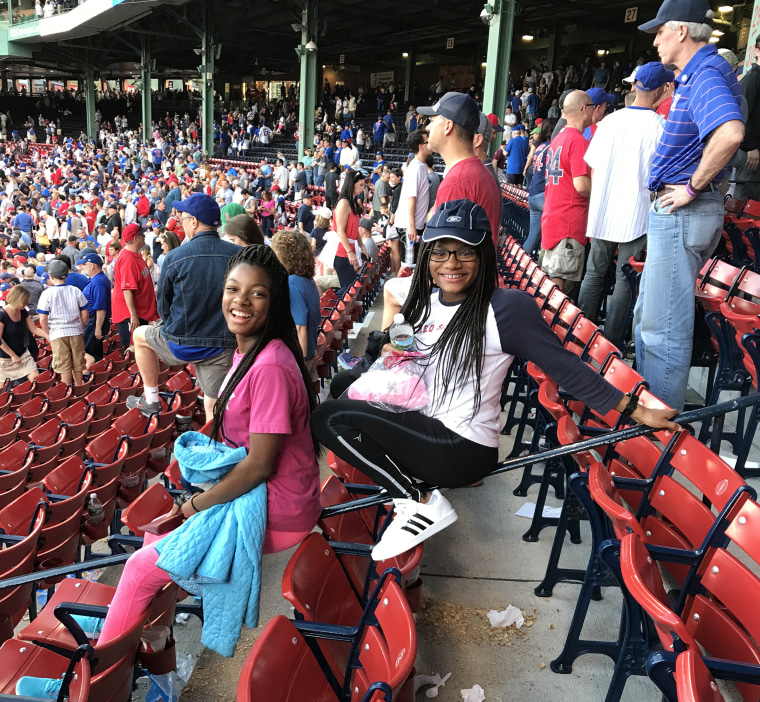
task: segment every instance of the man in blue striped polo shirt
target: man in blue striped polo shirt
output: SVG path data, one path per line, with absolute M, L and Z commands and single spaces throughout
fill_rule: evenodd
M 730 66 L 708 42 L 712 32 L 712 13 L 707 0 L 665 0 L 655 19 L 640 26 L 640 30 L 656 34 L 654 42 L 663 64 L 674 64 L 678 70 L 672 106 L 652 164 L 649 183 L 652 202 L 647 221 L 648 253 L 635 313 L 637 366 L 653 392 L 673 408 L 683 409 L 692 353 L 695 305 L 694 291 L 697 274 L 719 242 L 724 218 L 723 197 L 717 187 L 744 136 L 740 88 Z

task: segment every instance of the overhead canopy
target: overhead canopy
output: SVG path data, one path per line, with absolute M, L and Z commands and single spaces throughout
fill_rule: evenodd
M 486 58 L 488 30 L 479 17 L 484 5 L 480 0 L 426 0 L 417 4 L 406 0 L 384 0 L 380 3 L 368 3 L 363 0 L 318 0 L 317 46 L 319 64 L 371 67 L 376 70 L 399 69 L 402 77 L 405 63 L 404 52 L 414 51 L 416 64 L 477 65 Z M 18 58 L 23 65 L 55 66 L 59 71 L 80 71 L 83 61 L 92 61 L 102 72 L 109 66 L 138 61 L 134 49 L 145 35 L 151 39 L 151 57 L 157 61 L 153 78 L 174 72 L 193 72 L 200 62 L 194 50 L 200 47 L 200 39 L 186 23 L 199 24 L 199 0 L 137 3 L 127 0 L 100 16 L 69 28 L 68 33 L 30 36 L 22 41 L 35 44 L 33 60 Z M 566 57 L 579 63 L 590 50 L 630 51 L 635 44 L 639 51 L 651 44 L 651 38 L 635 30 L 637 24 L 655 16 L 659 1 L 646 0 L 637 6 L 637 22 L 625 22 L 625 14 L 635 0 L 611 3 L 604 0 L 524 0 L 519 3 L 515 23 L 513 53 L 518 63 L 545 60 L 557 57 L 556 48 L 561 47 Z M 245 80 L 298 79 L 299 63 L 295 49 L 300 41 L 301 10 L 296 0 L 213 0 L 215 45 L 223 45 L 216 66 L 226 74 Z M 533 41 L 522 41 L 522 35 L 532 35 Z M 12 66 L 14 58 L 8 58 L 5 65 Z M 555 53 L 548 45 L 555 41 Z

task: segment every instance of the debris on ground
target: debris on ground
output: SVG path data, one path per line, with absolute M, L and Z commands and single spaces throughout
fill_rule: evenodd
M 457 604 L 430 599 L 424 608 L 415 615 L 419 637 L 431 640 L 431 636 L 453 639 L 462 644 L 488 643 L 493 646 L 512 646 L 514 641 L 524 639 L 529 633 L 525 630 L 531 627 L 538 617 L 537 609 L 531 614 L 524 613 L 524 624 L 520 630 L 513 624 L 505 628 L 492 628 L 485 608 L 469 608 Z

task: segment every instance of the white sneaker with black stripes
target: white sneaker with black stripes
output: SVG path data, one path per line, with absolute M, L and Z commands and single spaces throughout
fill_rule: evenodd
M 423 503 L 408 499 L 394 499 L 395 516 L 378 543 L 372 549 L 372 560 L 381 561 L 402 554 L 456 521 L 458 516 L 449 502 L 438 490 L 434 490 L 428 502 Z

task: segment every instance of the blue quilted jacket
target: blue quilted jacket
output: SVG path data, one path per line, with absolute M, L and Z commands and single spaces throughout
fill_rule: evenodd
M 155 545 L 159 555 L 158 566 L 166 571 L 181 587 L 203 598 L 204 619 L 201 643 L 227 658 L 233 656 L 243 623 L 252 628 L 258 625 L 261 578 L 261 559 L 266 527 L 266 483 L 262 483 L 248 493 L 227 504 L 217 505 L 196 514 Z M 174 448 L 183 476 L 191 483 L 216 482 L 247 454 L 245 448 L 232 449 L 216 442 L 208 443 L 208 437 L 189 431 L 179 437 Z

